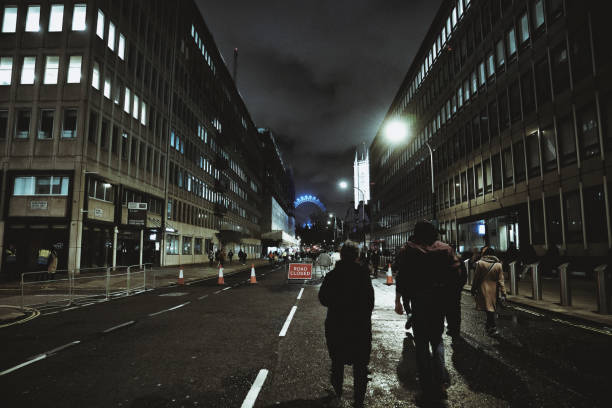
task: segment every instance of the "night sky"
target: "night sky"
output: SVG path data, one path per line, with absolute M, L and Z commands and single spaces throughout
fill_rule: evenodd
M 363 143 L 370 144 L 404 77 L 442 0 L 311 0 L 307 1 L 285 0 L 196 0 L 222 54 L 231 71 L 234 47 L 239 49 L 238 88 L 256 125 L 271 128 L 276 135 L 287 163 L 294 169 L 297 196 L 306 193 L 317 195 L 333 211 L 345 210 L 352 195 L 338 190 L 337 181 L 342 178 L 352 182 L 353 161 L 356 145 Z

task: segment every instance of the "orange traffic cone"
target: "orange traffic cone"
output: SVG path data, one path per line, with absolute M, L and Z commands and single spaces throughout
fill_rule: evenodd
M 392 273 L 391 264 L 388 265 L 388 270 L 386 276 L 386 284 L 389 285 L 393 285 L 393 278 Z
M 182 265 L 179 270 L 178 283 L 177 281 L 178 285 L 184 285 L 184 271 Z
M 251 284 L 255 284 L 257 283 L 255 271 L 254 264 L 252 264 L 251 272 L 250 281 Z
M 221 265 L 219 266 L 218 281 L 218 285 L 224 285 L 223 268 L 223 266 Z

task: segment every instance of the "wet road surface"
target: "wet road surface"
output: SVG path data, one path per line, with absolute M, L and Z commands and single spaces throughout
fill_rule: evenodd
M 326 310 L 317 302 L 318 285 L 287 284 L 283 269 L 260 268 L 257 285 L 249 285 L 247 272 L 226 278 L 226 286 L 220 287 L 212 280 L 188 286 L 172 287 L 76 309 L 41 316 L 25 324 L 8 327 L 0 330 L 0 372 L 12 371 L 0 376 L 0 393 L 5 407 L 242 407 L 254 402 L 255 407 L 325 407 L 333 403 L 328 379 L 330 364 L 325 344 L 323 325 Z M 446 361 L 452 380 L 447 405 L 459 407 L 578 407 L 607 406 L 607 390 L 612 381 L 612 338 L 605 328 L 595 328 L 523 308 L 507 308 L 500 311 L 500 336 L 492 338 L 485 335 L 483 313 L 474 311 L 472 298 L 465 294 L 462 300 L 463 311 L 462 340 L 453 343 L 445 335 Z M 418 389 L 412 337 L 404 331 L 405 316 L 394 314 L 394 286 L 386 286 L 382 278 L 374 281 L 376 304 L 373 316 L 373 344 L 366 407 L 413 407 Z M 352 375 L 347 366 L 342 407 L 352 407 Z

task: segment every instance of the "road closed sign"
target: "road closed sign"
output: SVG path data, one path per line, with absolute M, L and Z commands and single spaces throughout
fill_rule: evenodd
M 297 279 L 303 280 L 306 279 L 312 279 L 312 264 L 290 263 L 288 273 L 288 280 Z

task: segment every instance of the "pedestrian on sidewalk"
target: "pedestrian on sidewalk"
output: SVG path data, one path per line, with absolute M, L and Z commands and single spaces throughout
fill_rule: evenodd
M 47 274 L 47 279 L 50 280 L 54 280 L 55 278 L 55 274 L 57 269 L 58 261 L 58 257 L 55 248 L 52 248 L 49 255 L 48 259 Z
M 372 335 L 371 330 L 371 316 L 374 305 L 374 293 L 368 268 L 359 263 L 359 248 L 354 242 L 346 241 L 340 251 L 340 260 L 336 264 L 334 269 L 326 275 L 319 292 L 319 299 L 322 305 L 328 308 L 325 324 L 325 333 L 328 350 L 331 361 L 331 383 L 338 397 L 342 395 L 344 364 L 353 365 L 354 389 L 354 407 L 363 407 L 367 383 L 367 369 L 370 359 Z
M 407 242 L 396 258 L 398 269 L 396 280 L 396 313 L 403 314 L 402 300 L 406 305 L 409 300 L 413 315 L 413 330 L 415 343 L 417 368 L 422 392 L 416 399 L 424 401 L 439 401 L 446 398 L 446 389 L 450 384 L 449 374 L 445 367 L 444 348 L 442 337 L 444 326 L 444 309 L 445 299 L 450 289 L 456 286 L 459 274 L 460 263 L 452 248 L 447 244 L 437 240 L 437 231 L 430 221 L 421 221 L 415 224 L 414 240 Z
M 486 322 L 485 327 L 488 334 L 492 336 L 499 334 L 496 327 L 495 313 L 498 295 L 505 301 L 506 297 L 506 292 L 504 284 L 504 276 L 501 262 L 495 255 L 495 251 L 489 247 L 484 247 L 482 251 L 480 260 L 476 263 L 476 267 L 472 287 L 472 294 L 474 295 L 477 310 L 485 311 L 486 315 Z
M 230 249 L 228 253 L 229 263 L 231 265 L 234 254 L 232 250 Z
M 213 267 L 213 263 L 215 258 L 212 248 L 208 253 L 209 262 L 209 266 L 212 267 Z

